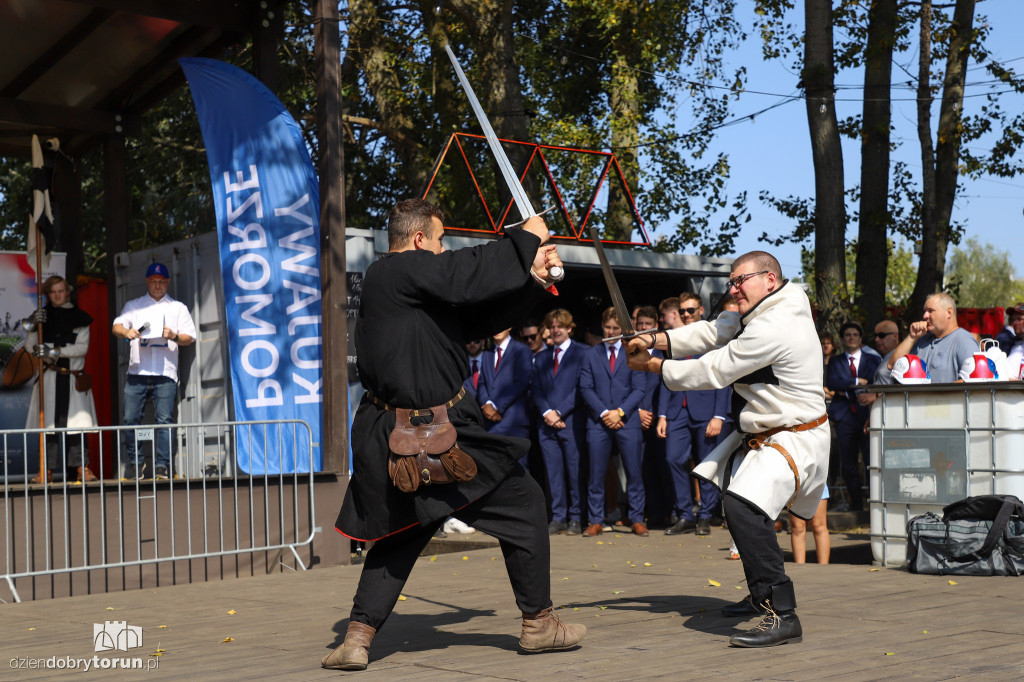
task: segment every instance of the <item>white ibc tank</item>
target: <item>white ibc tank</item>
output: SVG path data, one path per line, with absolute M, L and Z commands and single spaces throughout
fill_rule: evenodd
M 873 557 L 883 565 L 903 565 L 906 558 L 906 523 L 910 518 L 931 511 L 941 514 L 942 506 L 965 497 L 990 494 L 1012 494 L 1024 500 L 1024 384 L 1016 382 L 887 387 L 872 407 L 870 422 L 871 431 L 870 514 Z

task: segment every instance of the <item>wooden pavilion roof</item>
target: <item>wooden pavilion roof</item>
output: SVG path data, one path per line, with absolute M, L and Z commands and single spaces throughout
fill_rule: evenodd
M 0 0 L 0 155 L 28 156 L 31 134 L 56 135 L 71 154 L 94 143 L 104 134 L 135 134 L 139 128 L 139 116 L 185 81 L 176 59 L 193 56 L 215 56 L 247 34 L 257 36 L 274 30 L 281 20 L 278 0 Z

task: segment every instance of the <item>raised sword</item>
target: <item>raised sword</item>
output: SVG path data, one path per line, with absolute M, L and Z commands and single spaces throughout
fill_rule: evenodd
M 450 46 L 445 45 L 445 49 L 470 103 L 472 109 L 484 133 L 485 138 L 515 203 L 524 221 L 539 214 L 534 210 L 527 194 L 512 166 L 458 61 Z M 554 281 L 561 281 L 564 277 L 564 270 L 558 266 L 554 266 L 549 269 L 549 278 Z

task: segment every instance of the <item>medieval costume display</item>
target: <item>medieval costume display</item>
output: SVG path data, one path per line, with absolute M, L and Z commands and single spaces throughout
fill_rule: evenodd
M 69 301 L 58 307 L 48 304 L 44 307 L 45 319 L 43 326 L 44 365 L 43 382 L 45 428 L 70 428 L 93 429 L 97 422 L 92 392 L 80 377 L 84 370 L 90 337 L 89 327 L 92 317 Z M 94 476 L 85 461 L 85 441 L 83 432 L 70 431 L 57 434 L 48 434 L 46 438 L 46 464 L 49 471 L 65 469 L 70 480 L 93 480 Z M 27 429 L 39 429 L 39 382 L 33 388 L 26 424 Z

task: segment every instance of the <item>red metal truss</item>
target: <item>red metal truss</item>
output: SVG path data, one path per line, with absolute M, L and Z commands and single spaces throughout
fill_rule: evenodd
M 539 160 L 543 170 L 543 175 L 557 199 L 558 208 L 574 235 L 551 235 L 555 239 L 573 239 L 581 241 L 592 241 L 584 235 L 588 228 L 587 224 L 593 212 L 601 191 L 608 179 L 610 173 L 614 173 L 624 189 L 630 210 L 643 238 L 641 242 L 609 240 L 605 243 L 629 245 L 650 246 L 650 240 L 636 206 L 634 198 L 617 159 L 614 153 L 577 148 L 530 143 L 501 139 L 504 144 L 526 147 L 529 152 L 527 161 L 519 173 L 520 181 L 524 180 L 535 160 Z M 589 201 L 578 225 L 574 221 L 545 155 L 545 150 L 565 152 L 595 156 L 604 158 L 604 164 Z M 485 197 L 462 143 L 462 139 L 486 140 L 481 134 L 453 133 L 447 141 L 432 170 L 429 182 L 422 195 L 425 200 L 436 182 L 439 173 L 453 147 L 458 151 L 457 159 L 451 163 L 460 163 L 469 174 L 474 189 L 490 225 L 490 229 L 455 226 L 445 226 L 447 230 L 454 230 L 492 234 L 501 233 L 502 226 L 519 219 L 518 211 L 510 216 L 514 202 L 510 197 L 499 210 L 494 210 Z M 535 205 L 537 211 L 542 208 Z

